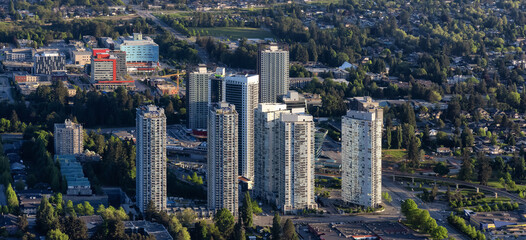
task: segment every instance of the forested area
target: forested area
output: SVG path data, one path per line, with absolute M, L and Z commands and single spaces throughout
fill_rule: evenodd
M 129 92 L 123 88 L 119 88 L 110 93 L 105 93 L 94 91 L 80 91 L 72 98 L 67 97 L 67 90 L 61 81 L 56 81 L 52 86 L 41 86 L 31 95 L 26 100 L 30 100 L 33 104 L 27 105 L 21 102 L 14 104 L 6 104 L 0 110 L 0 118 L 13 119 L 14 114 L 25 123 L 40 124 L 46 129 L 51 130 L 54 123 L 62 122 L 67 118 L 77 121 L 89 128 L 101 126 L 135 126 L 135 109 L 139 106 L 148 103 L 152 103 L 164 108 L 169 124 L 177 123 L 186 118 L 185 99 L 178 96 L 171 96 L 153 97 L 148 91 L 143 94 L 136 92 Z M 23 122 L 18 125 L 22 126 Z
M 258 49 L 257 45 L 248 43 L 245 39 L 240 40 L 238 48 L 233 51 L 229 50 L 228 46 L 224 43 L 219 42 L 211 37 L 198 37 L 196 41 L 200 46 L 206 50 L 210 57 L 219 62 L 224 63 L 233 68 L 255 69 L 257 62 L 257 53 Z
M 153 40 L 159 45 L 160 53 L 160 61 L 172 63 L 174 65 L 181 63 L 187 63 L 196 64 L 200 62 L 200 58 L 196 49 L 194 48 L 185 41 L 178 40 L 170 33 L 166 31 L 162 31 L 162 34 L 157 35 L 157 37 Z
M 125 36 L 130 35 L 135 32 L 141 32 L 144 34 L 155 34 L 157 30 L 152 23 L 141 18 L 136 18 L 130 21 L 120 20 L 81 19 L 76 19 L 69 21 L 62 19 L 53 20 L 51 24 L 44 24 L 43 20 L 35 18 L 29 18 L 24 20 L 16 22 L 0 24 L 0 41 L 14 44 L 16 39 L 26 39 L 35 41 L 33 47 L 41 47 L 49 43 L 53 40 L 80 40 L 82 36 L 89 35 L 97 37 L 111 37 L 115 39 L 120 36 Z

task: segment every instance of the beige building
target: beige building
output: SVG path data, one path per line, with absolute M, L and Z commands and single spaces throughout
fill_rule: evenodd
M 197 71 L 189 73 L 188 81 L 187 94 L 186 94 L 188 101 L 188 127 L 191 129 L 205 129 L 207 125 L 208 105 L 209 79 L 213 73 L 207 71 L 206 65 L 199 65 Z
M 145 211 L 150 201 L 153 201 L 157 210 L 162 211 L 166 210 L 167 193 L 166 172 L 167 168 L 166 143 L 167 136 L 166 127 L 166 117 L 163 109 L 154 105 L 148 105 L 137 108 L 136 119 L 136 202 L 141 212 Z
M 68 119 L 63 123 L 56 123 L 54 126 L 54 139 L 55 155 L 60 155 L 81 154 L 83 151 L 83 128 L 81 124 L 75 123 Z
M 284 113 L 290 113 L 285 104 L 271 103 L 260 103 L 255 112 L 255 121 L 254 134 L 255 143 L 254 162 L 254 194 L 258 197 L 278 205 L 279 179 L 279 156 L 277 151 L 274 150 L 278 148 L 278 142 L 280 117 Z
M 212 104 L 209 109 L 208 130 L 208 160 L 207 171 L 208 189 L 207 187 L 208 207 L 210 210 L 215 211 L 225 208 L 229 210 L 235 217 L 238 213 L 238 125 L 238 114 L 234 105 L 223 102 Z
M 352 100 L 347 115 L 342 117 L 342 198 L 344 201 L 364 206 L 377 207 L 381 202 L 381 177 L 382 173 L 381 162 L 383 111 L 378 102 L 374 102 L 370 97 L 357 97 Z
M 257 71 L 261 78 L 260 83 L 259 101 L 263 103 L 274 103 L 278 101 L 278 96 L 286 94 L 289 89 L 290 82 L 289 81 L 289 52 L 281 49 L 276 45 L 266 45 L 264 49 L 262 44 L 260 51 L 259 51 Z
M 72 59 L 74 64 L 79 66 L 83 66 L 91 63 L 92 53 L 88 51 L 73 51 L 72 54 Z
M 312 115 L 300 113 L 286 113 L 281 115 L 280 122 L 278 142 L 279 170 L 279 197 L 278 205 L 284 213 L 292 213 L 306 209 L 316 209 L 317 205 L 315 201 L 315 177 L 314 172 L 315 164 L 314 160 L 315 156 L 315 149 L 314 145 L 315 139 L 314 135 L 315 129 Z

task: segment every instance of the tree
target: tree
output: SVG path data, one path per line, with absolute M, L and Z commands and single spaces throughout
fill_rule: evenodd
M 478 181 L 479 179 L 481 185 L 487 185 L 488 181 L 491 176 L 492 170 L 488 159 L 483 153 L 479 153 L 478 160 L 477 158 L 478 168 Z
M 462 145 L 466 147 L 472 147 L 474 144 L 474 137 L 472 131 L 472 130 L 467 127 L 464 127 L 464 128 L 461 135 L 462 141 Z
M 147 205 L 147 210 L 146 208 L 144 215 L 145 213 L 145 219 L 149 221 L 151 221 L 157 213 L 157 210 L 153 201 L 149 201 Z
M 74 216 L 76 217 L 77 215 L 74 208 L 73 202 L 70 200 L 69 199 L 66 205 L 65 211 L 67 215 Z
M 27 230 L 28 224 L 27 215 L 24 214 L 20 216 L 17 223 L 18 228 L 23 232 L 26 232 Z
M 94 209 L 90 204 L 90 203 L 86 201 L 83 203 L 84 213 L 84 214 L 90 216 L 88 215 L 93 215 L 94 213 Z
M 7 205 L 11 211 L 12 211 L 19 208 L 19 202 L 15 192 L 11 184 L 8 184 L 7 186 L 6 193 L 7 201 Z
M 438 162 L 433 169 L 434 172 L 441 176 L 444 176 L 448 174 L 450 170 L 449 169 L 444 162 Z
M 281 237 L 281 230 L 282 232 L 281 223 L 281 218 L 278 212 L 277 212 L 274 214 L 272 227 L 271 229 L 272 239 L 280 239 Z
M 245 230 L 242 223 L 241 225 L 241 222 L 237 222 L 235 226 L 233 235 L 232 239 L 235 240 L 246 240 L 245 231 Z
M 66 234 L 68 235 L 71 240 L 79 240 L 88 239 L 88 235 L 87 228 L 83 221 L 76 217 L 70 216 L 66 217 L 61 219 L 61 231 Z
M 417 167 L 420 165 L 420 161 L 421 157 L 419 146 L 419 140 L 416 136 L 412 136 L 409 141 L 408 150 L 408 159 L 410 160 L 413 167 Z
M 234 216 L 232 214 L 228 209 L 224 208 L 220 210 L 219 210 L 214 217 L 214 221 L 219 230 L 223 235 L 227 237 L 230 236 L 233 230 L 235 222 L 234 220 Z
M 402 135 L 402 130 L 401 126 L 398 126 L 397 129 L 397 149 L 401 149 L 402 148 L 403 136 L 402 138 L 403 133 Z
M 431 231 L 431 237 L 435 240 L 439 240 L 444 239 L 448 237 L 448 232 L 446 228 L 442 226 L 439 226 L 435 228 Z
M 193 225 L 197 216 L 195 212 L 191 209 L 185 209 L 183 212 L 178 214 L 179 219 L 182 225 L 186 227 L 189 227 Z
M 467 152 L 468 151 L 464 151 L 463 156 L 463 160 L 460 171 L 459 172 L 458 178 L 461 180 L 465 181 L 469 181 L 472 179 L 473 175 L 473 166 L 472 161 Z
M 59 223 L 56 214 L 52 205 L 51 205 L 46 197 L 44 197 L 41 201 L 41 202 L 37 210 L 36 219 L 36 224 L 41 233 L 45 233 L 52 229 L 54 229 L 58 228 Z
M 58 229 L 52 229 L 54 230 L 49 231 L 46 239 L 51 240 L 69 240 L 69 236 L 64 233 L 63 233 Z
M 208 239 L 209 230 L 208 229 L 208 224 L 204 221 L 200 221 L 195 224 L 194 237 L 196 239 Z
M 401 208 L 401 210 L 403 214 L 407 217 L 411 211 L 418 208 L 417 204 L 411 199 L 407 199 L 402 203 Z
M 187 230 L 188 229 L 183 227 L 177 234 L 175 240 L 189 240 L 191 239 L 190 235 Z
M 253 221 L 252 201 L 250 197 L 250 195 L 247 190 L 245 193 L 243 205 L 241 209 L 241 218 L 244 226 L 248 228 L 252 227 Z
M 387 149 L 390 149 L 391 147 L 391 130 L 388 126 L 386 132 L 386 137 Z
M 299 239 L 296 232 L 294 225 L 291 219 L 287 219 L 284 225 L 283 230 L 283 234 L 282 239 L 287 240 L 295 240 Z

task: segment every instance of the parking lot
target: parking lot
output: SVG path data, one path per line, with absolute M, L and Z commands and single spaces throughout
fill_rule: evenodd
M 10 85 L 9 80 L 8 78 L 4 76 L 0 76 L 0 102 L 6 100 L 4 101 L 14 102 L 14 101 L 11 90 L 12 90 L 12 87 Z

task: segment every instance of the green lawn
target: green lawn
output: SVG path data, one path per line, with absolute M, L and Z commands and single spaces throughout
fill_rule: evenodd
M 407 153 L 408 152 L 403 149 L 388 149 L 390 150 L 385 149 L 383 150 L 382 151 L 382 157 L 385 159 L 397 161 L 403 160 L 407 154 Z
M 193 35 L 194 29 L 196 34 L 198 33 L 202 36 L 206 36 L 221 37 L 228 38 L 232 40 L 236 40 L 244 37 L 247 38 L 256 38 L 261 39 L 268 38 L 272 38 L 275 36 L 270 32 L 260 28 L 236 27 L 216 27 L 214 28 L 189 28 L 190 33 Z

